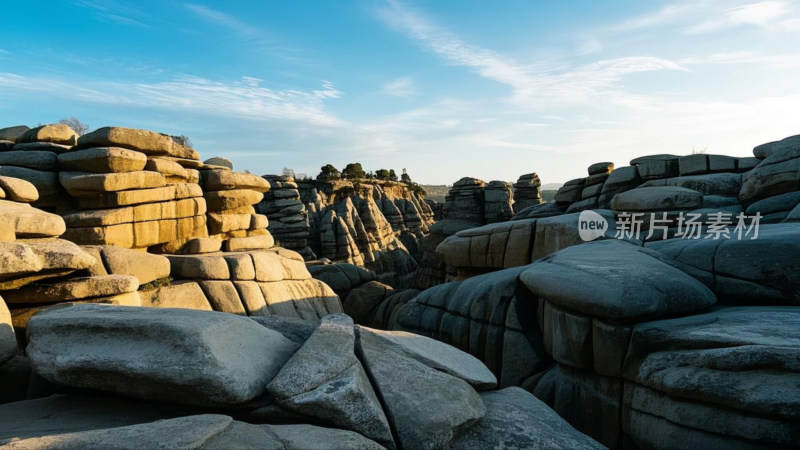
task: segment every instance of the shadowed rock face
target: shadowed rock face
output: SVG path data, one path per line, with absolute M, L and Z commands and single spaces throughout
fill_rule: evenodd
M 476 389 L 493 389 L 496 379 L 478 359 L 440 342 L 417 335 L 359 327 L 345 314 L 330 315 L 313 325 L 306 321 L 275 317 L 254 319 L 207 311 L 81 305 L 43 312 L 30 320 L 28 352 L 34 371 L 55 383 L 84 389 L 78 393 L 0 406 L 0 446 L 53 448 L 118 445 L 125 438 L 125 445 L 160 446 L 275 448 L 453 448 L 453 444 L 489 443 L 504 429 L 496 416 L 500 408 L 512 408 L 520 420 L 534 413 L 541 418 L 533 425 L 517 421 L 505 427 L 512 442 L 525 442 L 524 434 L 537 429 L 541 442 L 581 442 L 593 449 L 599 445 L 561 421 L 528 394 L 522 397 L 487 396 L 487 406 Z M 219 413 L 228 412 L 247 422 L 234 420 Z M 482 421 L 489 405 L 490 422 Z M 120 392 L 128 398 L 107 394 Z
M 418 265 L 418 247 L 420 239 L 427 235 L 433 214 L 427 204 L 402 185 L 395 183 L 376 184 L 343 181 L 332 183 L 303 183 L 299 185 L 301 199 L 309 213 L 308 244 L 315 255 L 336 262 L 346 262 L 374 271 L 380 281 L 396 288 L 409 287 Z

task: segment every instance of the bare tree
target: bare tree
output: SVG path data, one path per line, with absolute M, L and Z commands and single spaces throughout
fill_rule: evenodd
M 60 124 L 67 125 L 73 130 L 80 136 L 86 134 L 89 130 L 89 125 L 82 122 L 78 119 L 73 116 L 67 119 L 63 119 L 58 122 Z
M 172 140 L 179 144 L 183 145 L 190 148 L 194 148 L 190 140 L 187 136 L 183 135 L 171 135 Z

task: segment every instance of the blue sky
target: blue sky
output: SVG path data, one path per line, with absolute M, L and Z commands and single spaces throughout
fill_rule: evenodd
M 583 176 L 592 162 L 613 161 L 620 167 L 636 156 L 657 153 L 689 154 L 695 151 L 748 157 L 754 145 L 800 133 L 800 4 L 795 1 L 561 2 L 445 0 L 261 1 L 216 2 L 73 0 L 69 1 L 6 2 L 0 36 L 0 126 L 48 123 L 74 115 L 93 128 L 110 125 L 143 128 L 189 136 L 203 158 L 222 155 L 234 161 L 235 168 L 259 174 L 278 173 L 285 167 L 314 176 L 326 162 L 341 168 L 349 162 L 361 162 L 366 170 L 406 168 L 414 181 L 448 185 L 463 176 L 514 181 L 522 173 L 537 172 L 546 184 Z

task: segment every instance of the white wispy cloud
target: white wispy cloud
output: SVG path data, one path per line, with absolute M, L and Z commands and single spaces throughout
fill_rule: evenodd
M 416 90 L 413 79 L 409 77 L 402 77 L 383 84 L 382 89 L 383 93 L 390 96 L 404 98 L 412 96 L 415 94 Z
M 275 90 L 262 86 L 259 79 L 248 77 L 233 81 L 216 81 L 194 76 L 181 76 L 171 80 L 153 83 L 93 81 L 73 81 L 42 77 L 27 77 L 12 73 L 0 73 L 0 85 L 5 91 L 46 93 L 55 97 L 72 99 L 83 102 L 142 107 L 160 111 L 180 111 L 214 117 L 236 118 L 253 121 L 277 121 L 282 120 L 302 122 L 318 126 L 339 126 L 342 121 L 326 112 L 324 106 L 326 100 L 340 98 L 342 93 L 327 81 L 323 81 L 320 89 L 308 91 L 292 90 Z
M 262 31 L 257 28 L 246 23 L 233 16 L 206 6 L 197 4 L 187 3 L 185 7 L 198 16 L 216 24 L 222 26 L 231 30 L 240 36 L 250 38 L 258 38 L 262 37 Z
M 784 16 L 788 13 L 789 9 L 785 3 L 780 1 L 765 1 L 756 3 L 747 4 L 726 9 L 722 14 L 686 29 L 686 33 L 697 34 L 713 32 L 732 27 L 743 25 L 753 25 L 761 27 L 767 27 L 772 25 L 780 18 Z
M 770 0 L 758 2 L 751 2 L 724 0 L 683 0 L 668 5 L 655 12 L 628 19 L 605 30 L 613 32 L 630 32 L 669 26 L 676 27 L 680 32 L 688 34 L 699 34 L 716 32 L 731 28 L 748 25 L 774 30 L 800 32 L 797 26 L 800 22 L 800 11 L 797 4 L 781 0 Z
M 617 90 L 616 83 L 629 74 L 647 71 L 672 70 L 686 70 L 675 62 L 652 56 L 631 56 L 602 60 L 586 64 L 575 64 L 565 60 L 533 64 L 523 64 L 512 57 L 495 51 L 471 44 L 437 25 L 423 14 L 396 0 L 387 0 L 387 7 L 378 11 L 379 17 L 390 26 L 406 33 L 425 48 L 443 58 L 447 63 L 470 68 L 483 77 L 511 87 L 513 91 L 512 100 L 516 103 L 544 107 L 554 100 L 573 102 L 586 102 L 598 97 L 604 97 Z
M 231 33 L 258 50 L 270 55 L 295 62 L 301 62 L 302 60 L 298 55 L 298 50 L 294 48 L 282 44 L 280 39 L 262 28 L 250 24 L 230 14 L 203 5 L 191 3 L 185 3 L 185 8 L 203 20 L 228 30 Z
M 149 15 L 127 3 L 123 3 L 115 0 L 73 0 L 72 3 L 78 6 L 93 10 L 95 18 L 105 21 L 109 21 L 121 24 L 149 28 L 149 24 L 143 23 Z

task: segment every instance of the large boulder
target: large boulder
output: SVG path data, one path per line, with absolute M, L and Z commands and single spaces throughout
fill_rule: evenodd
M 743 204 L 748 205 L 758 200 L 776 195 L 800 190 L 800 146 L 791 146 L 772 152 L 757 166 L 752 170 L 743 174 L 741 190 L 739 194 L 739 199 Z
M 10 449 L 27 449 L 31 448 L 50 449 L 117 448 L 163 448 L 220 449 L 243 448 L 280 449 L 303 449 L 322 448 L 321 442 L 333 447 L 350 448 L 379 449 L 379 445 L 355 433 L 306 425 L 255 425 L 234 420 L 229 416 L 210 414 L 179 417 L 114 428 L 97 429 L 70 433 L 46 435 L 34 438 L 9 442 L 5 446 Z
M 591 316 L 626 323 L 631 323 L 670 315 L 685 314 L 704 309 L 716 303 L 716 295 L 703 284 L 682 270 L 683 265 L 658 252 L 616 240 L 608 240 L 571 247 L 538 261 L 530 266 L 521 274 L 520 279 L 535 295 L 553 304 Z
M 278 333 L 265 328 L 246 318 L 223 313 L 177 309 L 136 308 L 95 305 L 77 305 L 70 307 L 50 310 L 36 315 L 28 321 L 29 344 L 27 350 L 35 371 L 50 381 L 69 386 L 110 391 L 136 397 L 195 405 L 230 405 L 248 401 L 264 393 L 266 386 L 296 349 L 296 345 Z
M 358 329 L 357 351 L 385 409 L 401 448 L 423 448 L 438 449 L 447 448 L 454 437 L 483 417 L 486 409 L 477 392 L 465 381 L 429 367 L 396 351 L 383 339 L 363 329 Z
M 169 136 L 151 131 L 119 127 L 104 127 L 81 136 L 78 140 L 76 147 L 80 149 L 94 147 L 120 147 L 139 151 L 148 155 L 165 155 L 192 160 L 199 160 L 199 154 L 194 150 L 177 143 Z
M 380 330 L 363 327 L 359 327 L 362 333 L 371 333 L 378 336 L 389 343 L 389 347 L 395 351 L 405 356 L 418 361 L 428 366 L 462 379 L 466 381 L 476 389 L 481 390 L 491 389 L 497 387 L 497 379 L 480 360 L 452 346 L 421 335 L 400 331 L 390 331 Z
M 647 248 L 655 250 L 693 268 L 693 275 L 707 283 L 719 298 L 720 302 L 735 304 L 766 305 L 771 304 L 800 304 L 800 231 L 795 223 L 761 225 L 748 236 L 731 233 L 730 238 L 712 239 L 671 239 L 647 244 Z
M 684 448 L 702 444 L 706 448 L 779 448 L 796 446 L 800 440 L 798 424 L 800 420 L 800 339 L 797 334 L 800 323 L 800 309 L 793 307 L 720 307 L 706 314 L 639 324 L 634 328 L 628 351 L 624 373 L 626 379 L 624 401 L 626 406 L 623 421 L 627 432 L 641 448 Z
M 614 211 L 625 212 L 641 212 L 662 211 L 689 210 L 701 208 L 703 200 L 703 194 L 694 190 L 673 186 L 652 186 L 650 187 L 642 187 L 618 194 L 611 200 L 611 206 Z
M 390 448 L 395 448 L 391 430 L 380 403 L 360 362 L 354 353 L 355 334 L 353 321 L 347 315 L 337 314 L 324 317 L 316 330 L 284 366 L 268 386 L 269 392 L 276 398 L 278 405 L 291 411 L 318 419 L 335 426 L 355 431 Z
M 505 448 L 530 449 L 566 449 L 582 450 L 607 448 L 597 442 L 577 431 L 544 403 L 528 392 L 518 387 L 510 387 L 502 390 L 481 393 L 481 397 L 487 409 L 487 413 L 480 422 L 455 439 L 451 444 L 454 449 Z
M 99 173 L 132 172 L 140 171 L 144 169 L 147 162 L 147 156 L 140 152 L 133 150 L 115 147 L 104 147 L 102 148 L 93 148 L 63 153 L 58 156 L 58 160 L 61 170 L 68 171 L 77 171 Z
M 58 124 L 50 124 L 36 127 L 28 130 L 16 139 L 17 144 L 18 143 L 48 142 L 57 144 L 70 145 L 76 144 L 78 137 L 76 133 L 68 125 Z

